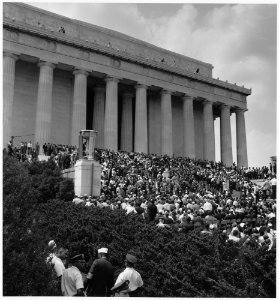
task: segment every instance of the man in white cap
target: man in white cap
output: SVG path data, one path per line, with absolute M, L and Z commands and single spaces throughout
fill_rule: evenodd
M 108 252 L 108 248 L 100 248 L 98 251 L 98 258 L 93 263 L 88 273 L 85 283 L 85 288 L 87 288 L 87 296 L 106 297 L 110 296 L 111 292 L 111 287 L 113 286 L 114 274 L 114 269 L 110 262 L 109 262 L 107 258 Z
M 137 261 L 136 257 L 130 254 L 126 254 L 125 264 L 126 268 L 125 269 L 122 273 L 120 273 L 112 289 L 112 291 L 116 292 L 114 296 L 122 297 L 133 296 L 137 296 L 138 288 L 139 288 L 143 285 L 143 281 L 140 274 L 134 269 L 134 265 L 135 265 Z M 125 285 L 124 289 L 120 288 Z M 127 285 L 124 284 L 127 283 Z

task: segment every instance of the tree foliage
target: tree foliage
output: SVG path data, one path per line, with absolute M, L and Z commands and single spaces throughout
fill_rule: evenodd
M 136 268 L 141 274 L 144 282 L 141 296 L 150 297 L 275 297 L 276 253 L 263 247 L 258 249 L 240 246 L 234 243 L 226 242 L 223 235 L 216 231 L 212 236 L 202 235 L 198 232 L 194 231 L 186 233 L 177 231 L 177 228 L 157 228 L 154 223 L 148 223 L 139 215 L 125 215 L 124 211 L 105 208 L 86 207 L 82 204 L 76 205 L 72 203 L 52 198 L 62 194 L 62 187 L 56 184 L 64 181 L 51 164 L 44 163 L 42 171 L 39 163 L 33 166 L 19 164 L 8 157 L 4 164 L 4 213 L 3 256 L 4 260 L 3 271 L 3 287 L 4 295 L 56 295 L 50 268 L 46 264 L 47 251 L 46 247 L 49 240 L 54 239 L 58 245 L 68 248 L 71 253 L 84 253 L 87 263 L 86 272 L 96 256 L 97 249 L 101 247 L 109 247 L 109 259 L 117 271 L 116 276 L 124 267 L 123 262 L 127 252 L 135 255 L 139 259 Z M 45 178 L 58 176 L 56 181 Z M 49 190 L 53 188 L 55 192 Z

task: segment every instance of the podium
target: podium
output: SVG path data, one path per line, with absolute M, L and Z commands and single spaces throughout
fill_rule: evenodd
M 100 196 L 101 182 L 100 183 L 101 175 L 101 165 L 96 161 L 94 161 L 94 156 L 95 140 L 98 132 L 93 130 L 81 130 L 79 136 L 79 158 L 76 163 L 74 167 L 75 171 L 75 177 L 74 181 L 75 193 L 77 195 L 83 195 L 85 194 L 95 196 Z

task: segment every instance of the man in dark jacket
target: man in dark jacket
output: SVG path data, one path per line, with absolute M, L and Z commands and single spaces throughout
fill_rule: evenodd
M 111 290 L 114 280 L 114 269 L 110 262 L 109 262 L 107 258 L 108 248 L 102 248 L 98 250 L 98 256 L 99 258 L 94 261 L 89 271 L 85 284 L 85 290 L 87 287 L 87 296 L 108 297 L 110 296 Z
M 147 216 L 149 221 L 154 221 L 157 213 L 157 207 L 154 203 L 154 202 L 153 198 L 149 203 L 147 207 Z

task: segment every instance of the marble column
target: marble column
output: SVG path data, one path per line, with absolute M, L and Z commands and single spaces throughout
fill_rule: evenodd
M 75 77 L 74 80 L 74 92 L 73 96 L 72 115 L 72 120 L 71 141 L 71 145 L 76 146 L 80 145 L 79 144 L 79 134 L 80 130 L 85 130 L 86 128 L 86 117 L 87 83 L 87 77 L 89 73 L 87 71 L 78 69 L 73 72 L 73 73 Z
M 7 147 L 8 142 L 11 140 L 12 128 L 13 100 L 14 102 L 14 91 L 15 71 L 15 67 L 18 56 L 8 52 L 4 52 L 3 55 L 3 147 Z
M 121 133 L 121 150 L 132 152 L 133 150 L 133 117 L 132 104 L 133 94 L 128 92 L 124 92 L 122 96 L 122 112 Z
M 193 97 L 191 96 L 185 95 L 183 98 L 183 128 L 184 156 L 187 157 L 191 158 L 195 158 L 195 132 L 194 123 L 193 102 Z
M 164 89 L 161 93 L 161 154 L 164 155 L 173 156 L 173 148 L 172 117 L 172 111 L 171 96 L 171 92 Z
M 105 112 L 104 135 L 104 148 L 116 151 L 118 150 L 118 85 L 119 79 L 111 77 L 108 77 L 105 79 L 106 83 L 106 97 Z
M 53 79 L 53 74 L 54 64 L 47 62 L 40 62 L 38 65 L 40 68 L 39 80 L 37 102 L 36 117 L 35 136 L 34 145 L 37 141 L 40 146 L 40 154 L 44 153 L 43 152 L 43 144 L 46 143 L 51 142 L 51 133 L 52 111 L 52 101 Z
M 137 85 L 136 86 L 136 92 L 135 113 L 135 126 L 134 147 L 134 151 L 139 153 L 143 152 L 144 153 L 148 153 L 148 141 L 147 120 L 147 87 L 148 86 L 139 84 Z
M 221 156 L 221 161 L 227 166 L 232 166 L 233 162 L 232 149 L 231 126 L 230 117 L 230 106 L 222 104 L 221 108 L 220 127 L 220 136 Z
M 103 149 L 104 147 L 104 126 L 105 106 L 105 88 L 103 87 L 95 87 L 94 92 L 94 100 L 93 119 L 93 123 L 92 128 L 98 132 L 97 137 L 96 135 L 95 147 L 98 148 Z
M 246 136 L 245 118 L 244 113 L 246 110 L 241 109 L 237 109 L 236 112 L 236 135 L 237 155 L 237 165 L 239 168 L 244 167 L 248 167 L 247 147 Z
M 203 105 L 204 131 L 204 159 L 207 160 L 211 161 L 215 161 L 215 142 L 214 129 L 213 110 L 212 105 L 213 107 L 213 102 L 209 101 L 204 101 Z

